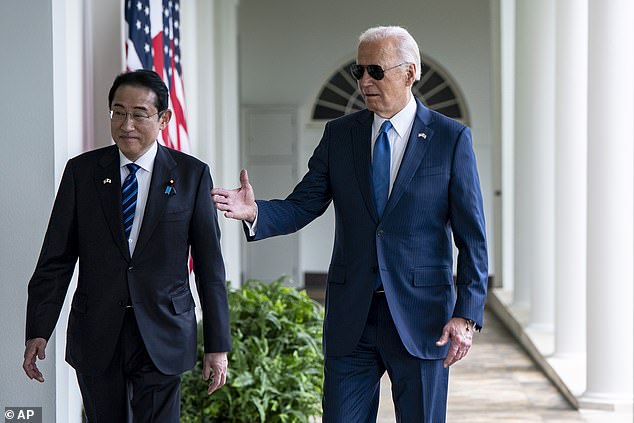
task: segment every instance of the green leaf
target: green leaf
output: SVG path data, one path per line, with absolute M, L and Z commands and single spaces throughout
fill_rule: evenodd
M 182 422 L 189 422 L 308 422 L 311 416 L 321 415 L 321 399 L 323 376 L 323 358 L 321 350 L 323 317 L 324 313 L 323 307 L 308 297 L 305 292 L 286 286 L 288 278 L 281 278 L 271 284 L 249 279 L 240 289 L 228 292 L 233 350 L 229 355 L 229 369 L 226 385 L 211 396 L 206 394 L 206 383 L 200 379 L 202 368 L 200 361 L 191 371 L 184 374 L 182 380 Z M 199 358 L 203 355 L 202 338 L 202 326 L 199 324 Z
M 253 377 L 250 372 L 244 372 L 235 378 L 231 384 L 234 388 L 240 388 L 252 385 L 254 381 Z

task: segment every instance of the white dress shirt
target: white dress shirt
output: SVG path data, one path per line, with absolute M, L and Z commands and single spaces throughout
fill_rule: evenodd
M 156 140 L 149 150 L 136 160 L 134 163 L 140 167 L 136 173 L 138 186 L 137 201 L 133 223 L 128 241 L 130 256 L 134 251 L 143 219 L 145 208 L 147 202 L 152 172 L 158 148 Z M 119 149 L 121 182 L 122 186 L 129 173 L 130 173 L 126 165 L 133 162 L 129 160 Z
M 390 146 L 391 159 L 390 164 L 390 177 L 389 194 L 391 194 L 394 182 L 397 176 L 412 129 L 417 107 L 416 102 L 412 94 L 409 101 L 405 107 L 391 118 L 389 120 L 393 126 L 388 132 L 388 138 Z M 373 158 L 373 150 L 380 131 L 381 126 L 386 119 L 374 113 L 374 119 L 372 127 L 371 146 L 372 156 Z

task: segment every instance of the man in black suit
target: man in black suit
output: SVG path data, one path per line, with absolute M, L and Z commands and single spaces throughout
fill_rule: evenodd
M 46 346 L 57 322 L 76 263 L 79 258 L 78 286 L 73 296 L 68 326 L 66 360 L 76 370 L 88 422 L 178 422 L 180 411 L 180 375 L 195 364 L 197 336 L 195 306 L 189 286 L 188 257 L 191 249 L 202 310 L 204 335 L 203 379 L 210 380 L 208 392 L 212 393 L 225 383 L 228 352 L 231 346 L 224 266 L 220 247 L 217 217 L 210 198 L 212 183 L 208 166 L 195 158 L 160 145 L 157 141 L 158 133 L 167 126 L 172 114 L 168 107 L 168 89 L 158 75 L 152 71 L 141 70 L 117 75 L 109 94 L 111 133 L 116 145 L 90 151 L 70 160 L 64 171 L 36 269 L 29 284 L 26 323 L 26 345 L 23 367 L 28 377 L 43 382 L 43 376 L 36 366 L 37 358 L 44 359 Z

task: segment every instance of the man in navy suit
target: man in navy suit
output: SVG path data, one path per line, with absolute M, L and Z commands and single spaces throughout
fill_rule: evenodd
M 72 300 L 67 335 L 66 361 L 76 369 L 86 414 L 90 423 L 138 422 L 175 423 L 180 421 L 180 374 L 195 365 L 197 346 L 195 304 L 190 290 L 188 261 L 190 250 L 194 261 L 197 287 L 202 309 L 204 341 L 203 378 L 210 381 L 208 390 L 210 394 L 225 383 L 228 352 L 231 346 L 224 266 L 220 246 L 220 233 L 210 194 L 212 183 L 208 166 L 193 157 L 157 144 L 158 132 L 167 127 L 170 117 L 167 87 L 154 71 L 140 70 L 117 75 L 109 94 L 111 133 L 116 145 L 85 153 L 68 161 L 61 181 L 37 266 L 29 284 L 26 324 L 26 346 L 23 366 L 28 378 L 45 381 L 35 362 L 45 357 L 45 348 L 57 322 L 75 266 L 79 260 L 78 284 Z
M 324 329 L 325 372 L 323 422 L 371 422 L 376 420 L 380 378 L 387 371 L 391 380 L 397 422 L 436 423 L 445 422 L 449 366 L 463 358 L 471 346 L 473 332 L 481 328 L 487 285 L 487 253 L 483 207 L 470 130 L 462 124 L 425 108 L 411 93 L 412 83 L 420 78 L 420 53 L 415 40 L 401 27 L 378 27 L 367 30 L 360 36 L 356 63 L 351 69 L 368 109 L 329 122 L 308 164 L 309 171 L 285 200 L 256 201 L 246 171 L 241 172 L 241 187 L 235 190 L 216 189 L 212 191 L 217 208 L 230 218 L 243 219 L 249 241 L 297 231 L 322 214 L 332 200 L 336 218 L 334 247 L 328 275 Z M 452 272 L 452 233 L 459 251 L 455 285 Z

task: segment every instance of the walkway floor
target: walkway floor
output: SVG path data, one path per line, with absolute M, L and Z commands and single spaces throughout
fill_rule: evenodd
M 450 375 L 450 384 L 447 423 L 492 423 L 505 422 L 512 423 L 537 422 L 560 423 L 586 422 L 591 423 L 632 423 L 632 415 L 616 415 L 612 413 L 574 410 L 536 366 L 495 316 L 486 311 L 484 331 L 476 335 L 473 346 L 467 358 L 453 366 Z M 381 401 L 377 423 L 391 423 L 395 422 L 389 379 L 385 375 L 381 385 Z

